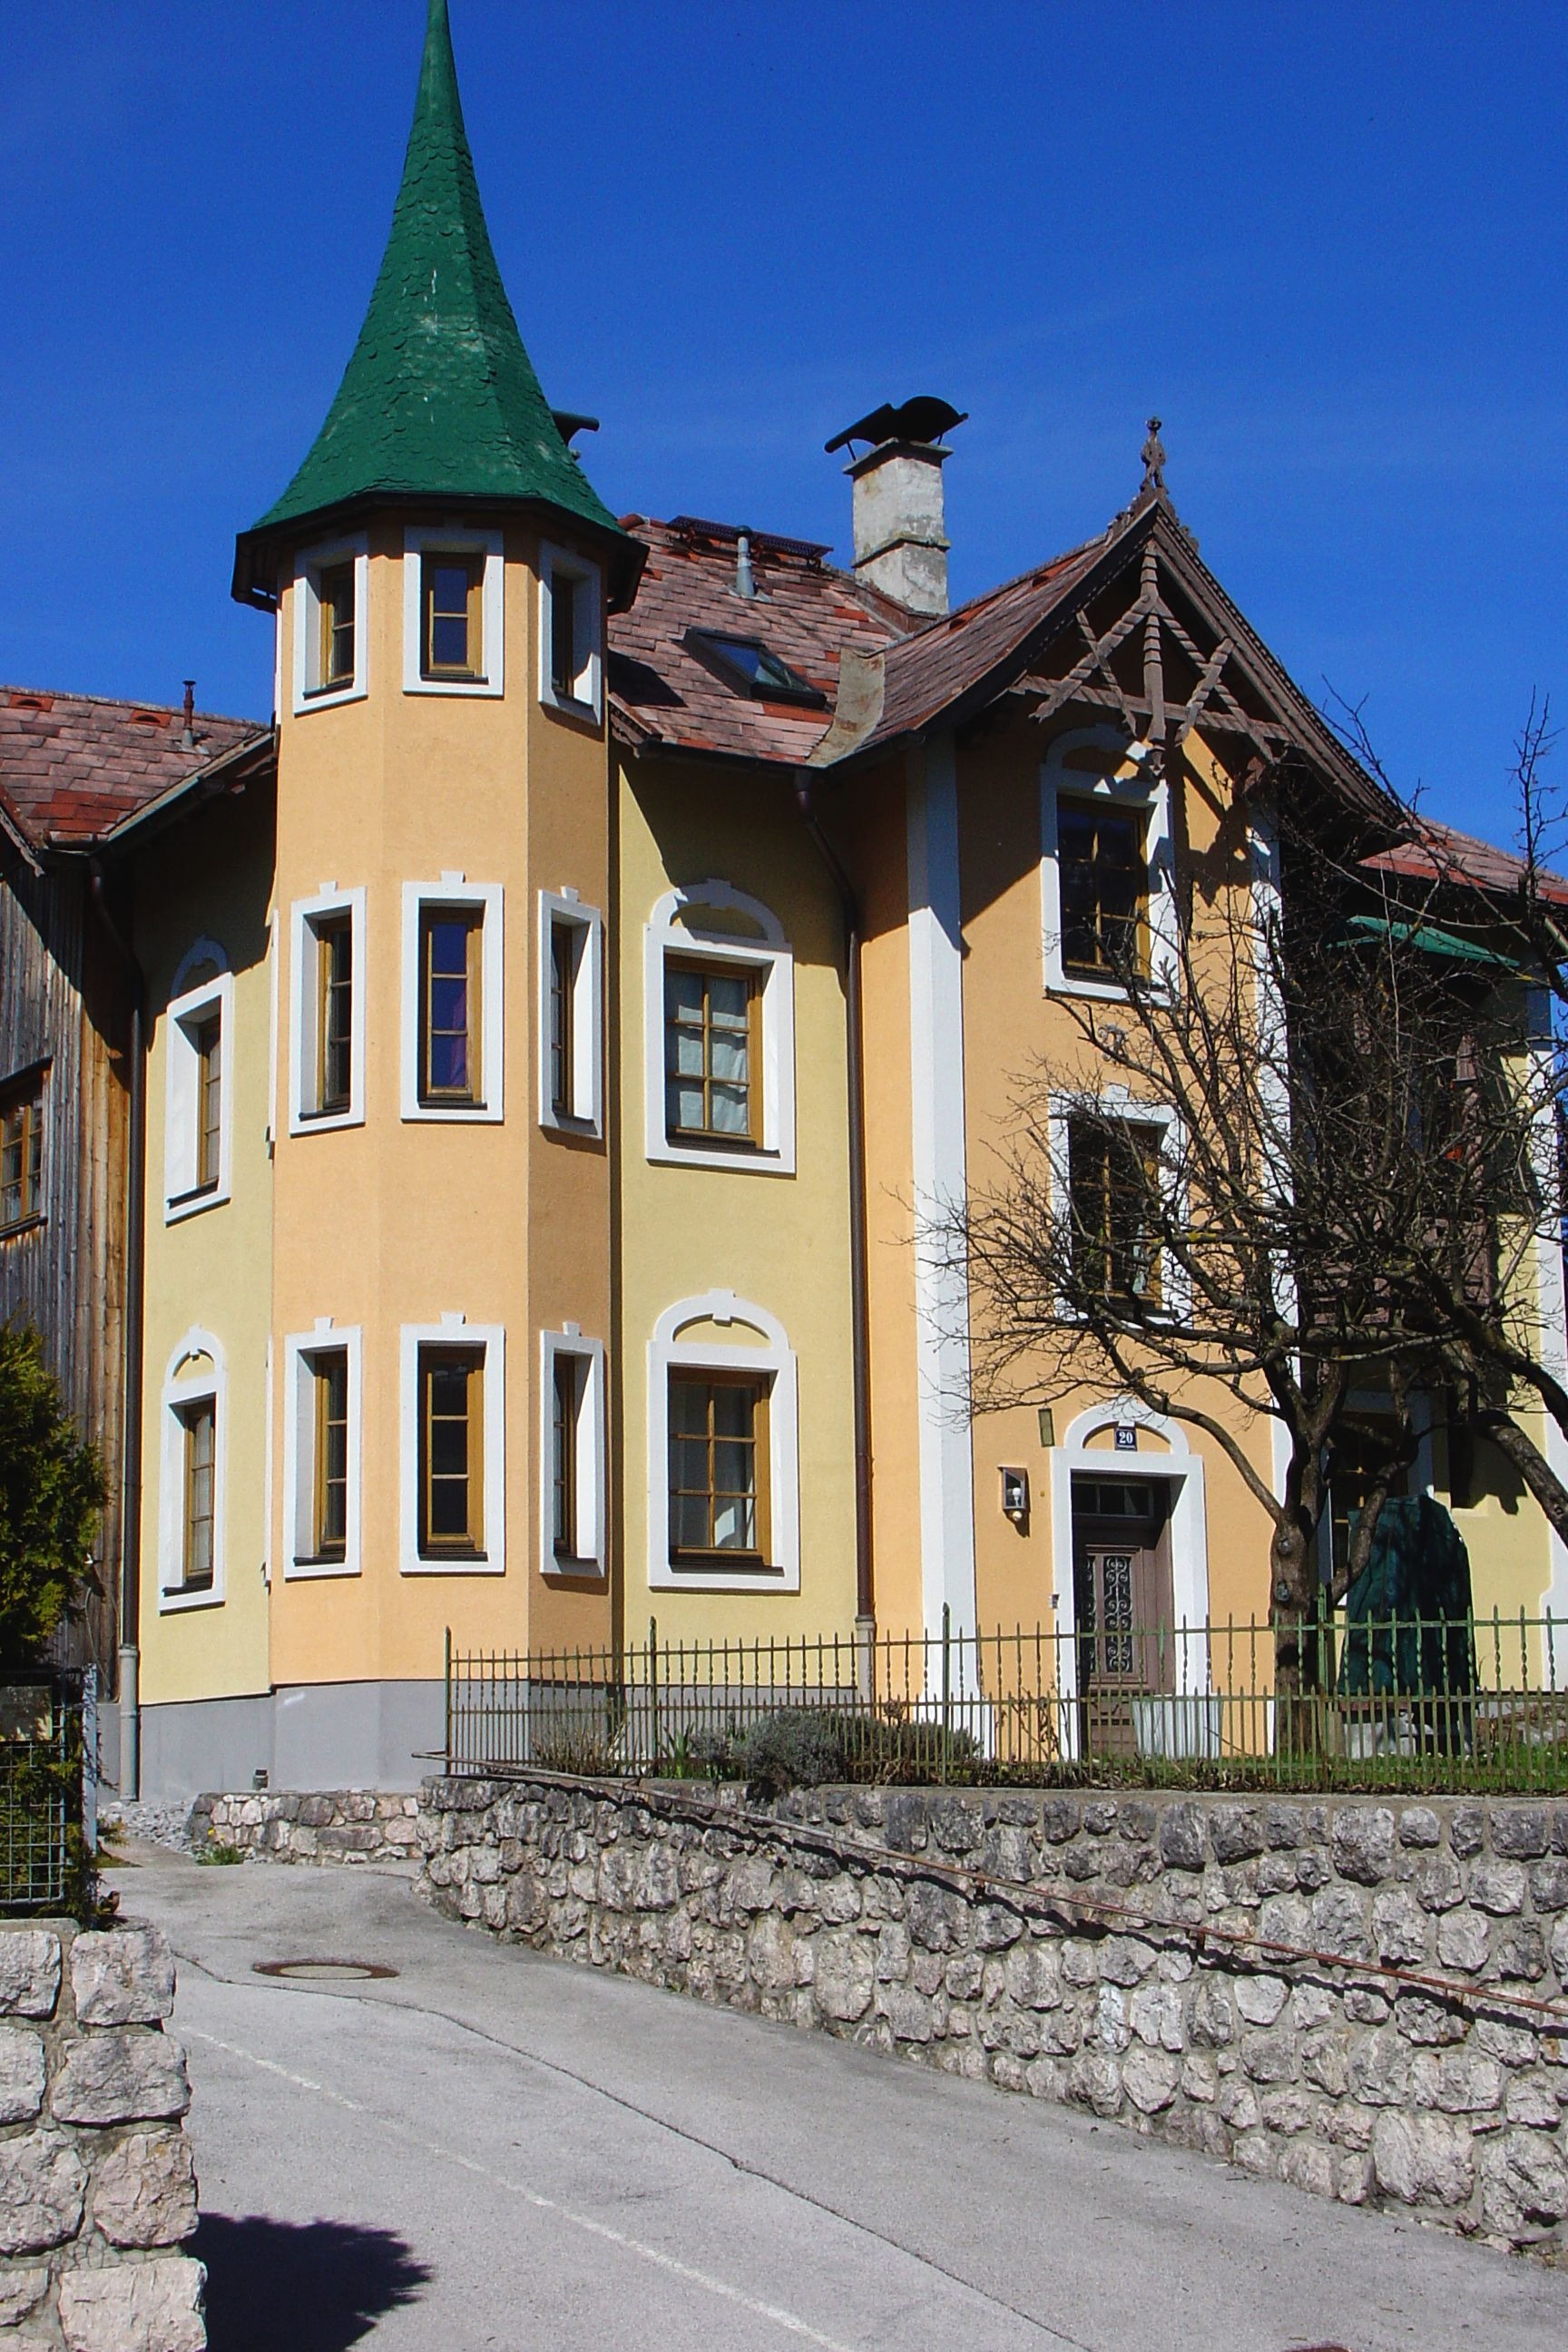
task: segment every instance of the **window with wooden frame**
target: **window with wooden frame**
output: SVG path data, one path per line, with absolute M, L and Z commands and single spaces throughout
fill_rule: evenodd
M 668 1480 L 669 1551 L 672 1561 L 710 1558 L 765 1562 L 769 1555 L 769 1381 L 747 1373 L 671 1371 L 668 1385 Z
M 353 925 L 347 908 L 314 921 L 310 927 L 316 945 L 316 1098 L 313 1108 L 316 1115 L 335 1115 L 350 1108 L 353 1088 L 353 1006 L 354 1003 Z
M 578 958 L 585 940 L 583 926 L 552 918 L 549 933 L 549 1103 L 552 1115 L 558 1122 L 576 1116 L 577 1091 L 575 1062 L 577 1054 L 575 990 Z
M 215 1011 L 202 1019 L 191 1035 L 196 1061 L 196 1192 L 208 1192 L 217 1189 L 222 1171 L 223 1107 L 223 1022 L 220 1011 Z
M 214 1585 L 216 1529 L 216 1399 L 209 1397 L 194 1400 L 179 1408 L 183 1451 L 183 1519 L 180 1589 L 187 1592 L 210 1591 Z
M 752 968 L 668 956 L 665 964 L 666 1079 L 667 1133 L 670 1139 L 698 1139 L 706 1143 L 758 1148 L 763 1140 L 763 974 Z
M 319 638 L 317 652 L 317 685 L 321 691 L 334 690 L 353 682 L 356 671 L 356 564 L 352 559 L 326 565 L 316 577 L 316 595 Z
M 1128 1121 L 1077 1118 L 1068 1122 L 1068 1179 L 1075 1255 L 1085 1284 L 1105 1297 L 1158 1310 L 1162 1303 L 1162 1267 L 1156 1212 L 1163 1179 L 1161 1158 L 1165 1134 L 1161 1127 Z
M 423 1557 L 484 1554 L 484 1349 L 425 1345 L 418 1350 L 419 1482 L 418 1549 Z
M 44 1074 L 37 1072 L 0 1090 L 0 1234 L 12 1233 L 40 1220 L 44 1213 L 42 1146 Z
M 1060 898 L 1061 963 L 1067 974 L 1112 981 L 1127 971 L 1146 971 L 1149 887 L 1148 808 L 1098 799 L 1079 799 L 1062 793 L 1057 803 L 1057 852 Z
M 312 1413 L 312 1484 L 310 1502 L 310 1557 L 318 1562 L 342 1562 L 346 1556 L 348 1535 L 350 1427 L 349 1359 L 346 1348 L 322 1350 L 308 1359 Z
M 561 549 L 545 544 L 540 551 L 540 604 L 539 692 L 542 704 L 580 719 L 599 717 L 601 700 L 603 614 L 603 578 L 598 567 Z
M 482 551 L 446 552 L 427 551 L 421 559 L 421 671 L 426 679 L 478 679 L 483 677 L 483 593 L 486 560 Z
M 429 905 L 421 909 L 419 942 L 420 978 L 419 1097 L 422 1104 L 476 1106 L 482 1104 L 483 909 L 473 907 L 446 908 Z
M 578 599 L 584 593 L 584 583 L 558 568 L 552 581 L 550 612 L 550 679 L 554 697 L 563 701 L 578 699 Z
M 552 1359 L 552 1551 L 557 1559 L 575 1559 L 578 1551 L 579 1433 L 584 1360 L 561 1349 Z

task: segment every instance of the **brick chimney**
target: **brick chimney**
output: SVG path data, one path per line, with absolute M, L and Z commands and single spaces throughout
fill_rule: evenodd
M 944 499 L 941 468 L 950 453 L 939 441 L 966 417 L 938 397 L 920 396 L 900 404 L 885 404 L 839 433 L 825 446 L 829 455 L 858 441 L 870 445 L 844 468 L 853 485 L 854 568 L 858 575 L 921 618 L 937 617 L 949 610 Z

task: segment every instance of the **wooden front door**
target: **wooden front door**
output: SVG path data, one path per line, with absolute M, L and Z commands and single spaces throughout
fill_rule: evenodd
M 1130 1754 L 1134 1750 L 1133 1699 L 1174 1689 L 1175 1673 L 1166 1481 L 1074 1477 L 1073 1496 L 1075 1612 L 1083 1752 Z

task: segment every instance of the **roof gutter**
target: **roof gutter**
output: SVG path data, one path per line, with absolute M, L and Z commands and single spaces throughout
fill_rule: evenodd
M 815 778 L 797 769 L 795 785 L 795 803 L 807 835 L 830 876 L 838 897 L 846 932 L 847 989 L 846 1005 L 850 1212 L 853 1420 L 856 1498 L 857 1643 L 865 1675 L 875 1634 L 875 1612 L 866 1199 L 866 1164 L 860 914 L 856 891 L 843 864 L 821 825 L 815 807 Z
M 144 1029 L 145 981 L 140 964 L 108 907 L 102 866 L 95 856 L 89 867 L 89 899 L 124 972 L 131 1002 L 128 1131 L 128 1169 L 121 1376 L 122 1412 L 120 1508 L 120 1567 L 118 1600 L 120 1758 L 118 1792 L 122 1802 L 140 1798 L 139 1615 L 141 1554 L 142 1456 L 143 1434 L 142 1336 L 144 1313 L 146 1056 Z

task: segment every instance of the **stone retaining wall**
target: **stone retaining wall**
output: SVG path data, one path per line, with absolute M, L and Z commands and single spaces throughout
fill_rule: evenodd
M 418 1798 L 414 1794 L 353 1790 L 309 1793 L 277 1791 L 238 1794 L 209 1793 L 198 1797 L 189 1817 L 188 1842 L 197 1849 L 210 1840 L 241 1849 L 247 1857 L 282 1862 L 409 1862 L 416 1859 Z
M 1511 1801 L 1307 1801 L 1128 1795 L 826 1790 L 751 1810 L 739 1790 L 580 1780 L 534 1772 L 511 1781 L 432 1780 L 422 1793 L 423 1890 L 444 1912 L 547 1950 L 729 2005 L 830 2032 L 1003 2087 L 1054 2098 L 1350 2204 L 1387 2204 L 1505 2244 L 1563 2250 L 1568 2235 L 1568 1810 Z
M 177 2251 L 197 2226 L 196 2185 L 182 2119 L 189 2104 L 184 2052 L 163 2029 L 173 2004 L 175 1972 L 168 1945 L 157 1929 L 128 1924 L 100 1934 L 53 1921 L 0 1927 L 0 2326 L 26 2352 L 201 2352 L 207 2340 L 202 2316 L 203 2267 Z

